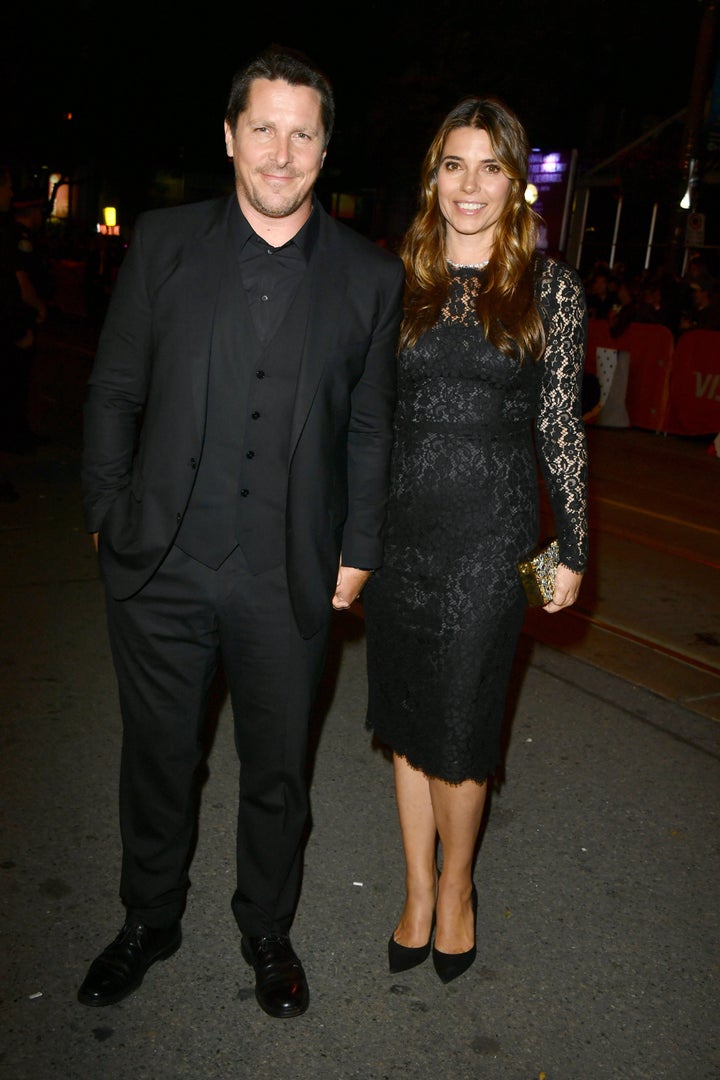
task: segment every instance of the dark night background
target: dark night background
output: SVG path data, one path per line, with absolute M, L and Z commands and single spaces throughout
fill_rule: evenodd
M 150 181 L 157 171 L 193 179 L 184 189 L 188 198 L 210 196 L 231 179 L 222 138 L 222 119 L 232 72 L 272 40 L 306 51 L 325 69 L 335 87 L 338 118 L 323 182 L 395 193 L 401 201 L 414 198 L 422 154 L 439 119 L 465 93 L 492 93 L 505 99 L 523 118 L 533 145 L 548 149 L 577 148 L 581 173 L 687 106 L 704 0 L 665 0 L 664 4 L 615 0 L 578 3 L 573 0 L 518 0 L 470 5 L 373 2 L 350 5 L 267 5 L 267 11 L 210 2 L 184 9 L 172 3 L 112 4 L 91 0 L 17 4 L 4 14 L 0 38 L 2 121 L 0 155 L 30 170 L 43 165 L 82 173 L 130 215 L 162 199 Z

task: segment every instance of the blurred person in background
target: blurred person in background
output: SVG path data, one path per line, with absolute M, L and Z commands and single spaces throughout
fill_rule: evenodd
M 617 282 L 617 300 L 608 317 L 610 336 L 614 339 L 621 337 L 632 323 L 659 323 L 659 313 L 648 297 L 644 279 L 639 275 L 634 277 L 623 278 Z
M 680 321 L 680 327 L 681 331 L 697 329 L 716 331 L 720 330 L 720 281 L 708 275 L 703 275 L 691 280 L 689 287 L 690 304 L 685 309 Z
M 678 332 L 682 306 L 682 289 L 679 278 L 670 270 L 665 268 L 657 268 L 646 281 L 642 295 L 644 304 L 654 312 L 654 320 L 658 323 L 667 327 L 676 338 Z
M 589 318 L 607 320 L 613 307 L 617 303 L 616 278 L 607 266 L 603 264 L 597 264 L 591 272 L 585 284 L 587 312 Z
M 34 447 L 34 438 L 27 419 L 28 393 L 32 351 L 35 340 L 35 321 L 33 312 L 23 300 L 19 270 L 20 259 L 15 224 L 12 211 L 14 192 L 12 172 L 8 165 L 0 165 L 0 449 L 13 453 L 25 453 Z M 0 497 L 5 501 L 14 501 L 17 497 L 16 489 L 8 477 L 0 478 Z
M 43 195 L 35 190 L 28 190 L 17 195 L 14 201 L 13 208 L 18 256 L 17 272 L 23 300 L 33 311 L 36 324 L 41 325 L 47 321 L 48 313 L 48 304 L 53 292 L 52 277 L 48 264 L 43 254 L 41 240 L 47 212 L 47 202 Z
M 28 452 L 33 451 L 40 440 L 31 424 L 31 387 L 36 363 L 39 331 L 46 323 L 48 316 L 48 303 L 52 294 L 52 276 L 42 250 L 42 234 L 47 214 L 47 201 L 37 189 L 27 189 L 16 194 L 13 204 L 16 256 L 16 274 L 25 311 L 25 321 L 32 331 L 32 341 L 23 351 L 23 361 L 19 368 L 19 381 L 17 389 L 16 428 L 14 439 L 19 448 Z

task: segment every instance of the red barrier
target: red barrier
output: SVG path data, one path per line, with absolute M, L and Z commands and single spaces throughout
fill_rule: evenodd
M 643 428 L 658 432 L 665 432 L 670 405 L 671 379 L 675 363 L 676 345 L 672 332 L 661 324 L 631 323 L 622 335 L 616 338 L 611 337 L 609 323 L 605 320 L 589 319 L 585 370 L 598 375 L 601 385 L 601 404 L 585 421 L 592 423 Z M 607 354 L 597 350 L 610 350 Z
M 629 354 L 629 369 L 625 401 L 630 425 L 658 432 L 663 431 L 667 413 L 670 375 L 673 365 L 675 342 L 672 332 L 665 325 L 655 324 L 631 323 L 622 335 L 615 339 L 615 347 Z
M 669 388 L 669 406 L 663 431 L 670 434 L 693 435 L 714 435 L 720 432 L 720 331 L 690 330 L 682 333 L 676 342 Z

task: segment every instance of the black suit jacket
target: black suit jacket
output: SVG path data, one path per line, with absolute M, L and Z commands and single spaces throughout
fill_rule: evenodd
M 100 565 L 111 592 L 118 599 L 129 598 L 147 583 L 171 547 L 188 504 L 203 447 L 211 341 L 231 197 L 141 214 L 117 281 L 100 338 L 85 405 L 82 487 L 86 527 L 100 533 Z M 371 568 L 380 566 L 395 396 L 395 350 L 401 310 L 403 271 L 401 260 L 331 218 L 316 201 L 320 229 L 310 263 L 311 299 L 291 429 L 286 517 L 286 562 L 291 601 L 300 632 L 308 638 L 327 621 L 341 552 L 344 565 Z

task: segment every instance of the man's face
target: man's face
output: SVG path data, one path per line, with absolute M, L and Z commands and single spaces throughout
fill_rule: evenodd
M 225 122 L 225 137 L 228 156 L 233 158 L 238 199 L 244 213 L 250 207 L 257 213 L 270 218 L 286 218 L 304 209 L 309 213 L 312 191 L 323 163 L 325 155 L 320 96 L 314 89 L 304 86 L 293 86 L 282 80 L 256 79 L 251 86 L 246 110 L 239 115 L 234 133 Z

